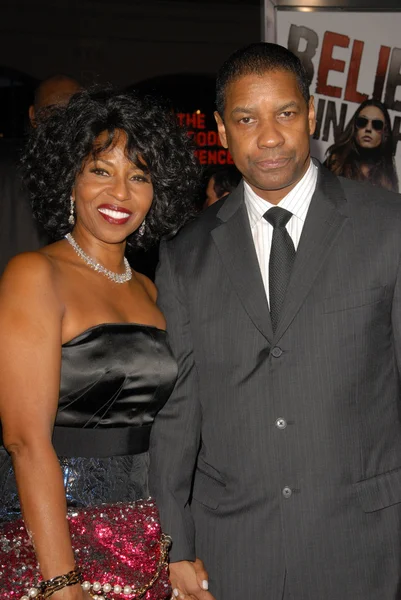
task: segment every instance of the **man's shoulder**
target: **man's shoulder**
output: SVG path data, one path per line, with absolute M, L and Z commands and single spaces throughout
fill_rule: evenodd
M 172 238 L 171 238 L 164 243 L 171 248 L 182 248 L 188 245 L 193 245 L 195 242 L 199 243 L 204 239 L 208 239 L 211 231 L 222 222 L 217 215 L 225 202 L 230 201 L 228 196 L 213 204 L 190 221 Z
M 401 194 L 384 189 L 378 186 L 374 186 L 368 183 L 356 181 L 342 177 L 338 177 L 338 179 L 344 192 L 347 201 L 356 204 L 360 204 L 361 208 L 367 207 L 372 208 L 376 206 L 379 208 L 388 208 L 388 210 L 401 211 Z

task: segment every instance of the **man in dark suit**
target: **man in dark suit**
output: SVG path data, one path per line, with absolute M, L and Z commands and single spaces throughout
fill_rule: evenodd
M 175 390 L 156 420 L 151 440 L 151 489 L 159 505 L 163 528 L 173 537 L 170 571 L 176 597 L 206 600 L 392 600 L 401 598 L 401 416 L 400 393 L 401 339 L 401 202 L 396 194 L 337 177 L 309 157 L 309 137 L 315 126 L 315 113 L 305 73 L 298 59 L 282 46 L 259 43 L 238 51 L 224 64 L 218 75 L 216 118 L 222 143 L 229 149 L 244 180 L 231 195 L 214 204 L 172 240 L 163 243 L 157 282 L 172 348 L 180 369 Z M 203 591 L 195 558 L 203 559 L 209 575 L 209 592 Z
M 23 183 L 19 165 L 20 155 L 22 154 L 23 140 L 1 140 L 0 145 L 0 275 L 2 274 L 9 260 L 18 253 L 36 250 L 50 241 L 33 217 L 28 194 Z M 34 103 L 29 109 L 29 117 L 32 127 L 36 127 L 39 120 L 47 116 L 49 108 L 57 105 L 61 106 L 67 104 L 72 95 L 82 89 L 78 81 L 65 75 L 55 75 L 42 81 L 35 92 Z

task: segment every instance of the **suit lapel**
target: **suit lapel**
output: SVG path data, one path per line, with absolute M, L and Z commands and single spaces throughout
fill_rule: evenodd
M 223 222 L 212 231 L 212 236 L 231 281 L 247 313 L 260 332 L 271 342 L 273 335 L 267 299 L 252 236 L 246 208 L 243 198 L 243 187 L 241 183 L 224 203 L 216 216 Z
M 347 219 L 346 213 L 346 200 L 340 184 L 337 178 L 324 168 L 320 167 L 316 190 L 313 196 L 304 225 L 286 295 L 281 317 L 274 337 L 274 341 L 278 340 L 284 333 L 291 323 L 305 300 L 317 276 L 328 256 Z

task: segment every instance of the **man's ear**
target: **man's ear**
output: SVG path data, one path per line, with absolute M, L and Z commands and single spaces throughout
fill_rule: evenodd
M 36 122 L 35 113 L 35 109 L 33 105 L 32 104 L 29 108 L 28 112 L 31 125 L 35 128 L 37 126 Z
M 316 127 L 316 119 L 314 103 L 314 98 L 315 97 L 311 96 L 309 102 L 308 116 L 309 130 L 309 134 L 312 135 L 314 134 Z
M 220 140 L 223 147 L 227 149 L 228 147 L 225 126 L 223 120 L 220 115 L 216 110 L 214 113 L 214 117 L 216 121 Z

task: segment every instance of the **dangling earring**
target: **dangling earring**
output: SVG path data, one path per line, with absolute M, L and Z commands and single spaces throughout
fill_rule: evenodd
M 144 235 L 145 229 L 145 219 L 140 226 L 138 230 L 138 235 L 142 237 Z
M 72 195 L 70 198 L 70 214 L 68 218 L 68 222 L 72 227 L 75 223 L 74 205 L 74 201 Z

